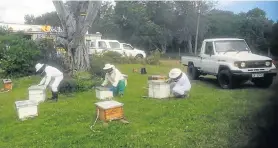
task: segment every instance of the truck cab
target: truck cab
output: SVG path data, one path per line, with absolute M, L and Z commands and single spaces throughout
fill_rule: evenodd
M 244 39 L 232 38 L 217 38 L 215 39 L 206 39 L 203 41 L 200 53 L 198 56 L 185 56 L 181 57 L 181 61 L 184 65 L 188 66 L 188 75 L 193 79 L 197 79 L 201 75 L 212 75 L 217 77 L 219 83 L 222 88 L 234 88 L 244 81 L 249 80 L 253 81 L 257 86 L 264 87 L 269 87 L 271 84 L 274 76 L 276 76 L 276 66 L 272 63 L 272 59 L 268 57 L 259 55 L 252 53 L 249 47 Z

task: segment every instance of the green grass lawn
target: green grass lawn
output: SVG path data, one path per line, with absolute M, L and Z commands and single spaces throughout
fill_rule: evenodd
M 35 118 L 24 121 L 18 121 L 14 104 L 15 100 L 22 100 L 27 99 L 28 93 L 28 87 L 39 82 L 38 78 L 23 78 L 18 80 L 14 80 L 14 88 L 12 92 L 0 94 L 0 148 L 35 147 L 78 147 L 82 148 L 93 147 L 160 147 L 167 148 L 178 147 L 195 148 L 202 147 L 207 148 L 234 147 L 238 147 L 244 144 L 247 140 L 247 132 L 244 126 L 244 120 L 247 120 L 252 111 L 257 109 L 262 105 L 264 101 L 260 96 L 267 91 L 253 88 L 246 88 L 235 90 L 220 90 L 213 80 L 209 81 L 205 80 L 192 82 L 192 89 L 189 100 L 161 100 L 141 98 L 141 96 L 146 95 L 147 91 L 143 87 L 147 86 L 147 75 L 141 75 L 137 73 L 132 73 L 132 68 L 140 68 L 142 65 L 118 65 L 119 69 L 129 76 L 126 92 L 124 98 L 115 98 L 120 102 L 124 103 L 124 113 L 130 124 L 126 124 L 116 121 L 110 122 L 108 126 L 105 126 L 99 121 L 95 124 L 94 131 L 90 131 L 90 126 L 95 119 L 95 107 L 94 103 L 98 101 L 95 96 L 94 90 L 75 94 L 71 97 L 61 96 L 57 103 L 46 102 L 39 105 L 39 116 Z M 162 74 L 167 75 L 169 70 L 175 67 L 176 63 L 166 62 L 164 61 L 162 66 L 147 66 L 147 70 L 148 74 Z

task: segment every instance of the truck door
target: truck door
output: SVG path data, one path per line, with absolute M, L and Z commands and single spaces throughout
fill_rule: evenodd
M 110 50 L 116 52 L 117 52 L 123 55 L 123 49 L 121 47 L 119 42 L 113 41 L 109 41 L 109 44 L 111 48 Z
M 213 42 L 206 42 L 205 44 L 205 48 L 203 53 L 201 55 L 201 69 L 206 72 L 210 73 L 214 73 L 215 69 L 214 70 L 215 65 L 214 58 L 214 54 L 215 54 L 213 46 Z
M 108 50 L 108 46 L 105 41 L 98 41 L 97 44 L 98 44 L 98 48 L 96 49 L 97 53 L 102 53 L 107 50 Z

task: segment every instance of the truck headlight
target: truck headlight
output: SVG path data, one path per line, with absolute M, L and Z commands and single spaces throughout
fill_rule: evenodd
M 245 62 L 241 62 L 240 66 L 243 68 L 247 65 L 246 64 Z
M 270 61 L 266 61 L 265 64 L 268 68 L 271 64 L 271 62 Z

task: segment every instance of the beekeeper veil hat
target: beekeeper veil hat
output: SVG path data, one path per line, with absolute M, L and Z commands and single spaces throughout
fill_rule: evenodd
M 171 70 L 169 73 L 169 77 L 172 79 L 176 79 L 175 78 L 179 77 L 182 72 L 181 70 L 177 68 L 174 68 L 172 69 Z

